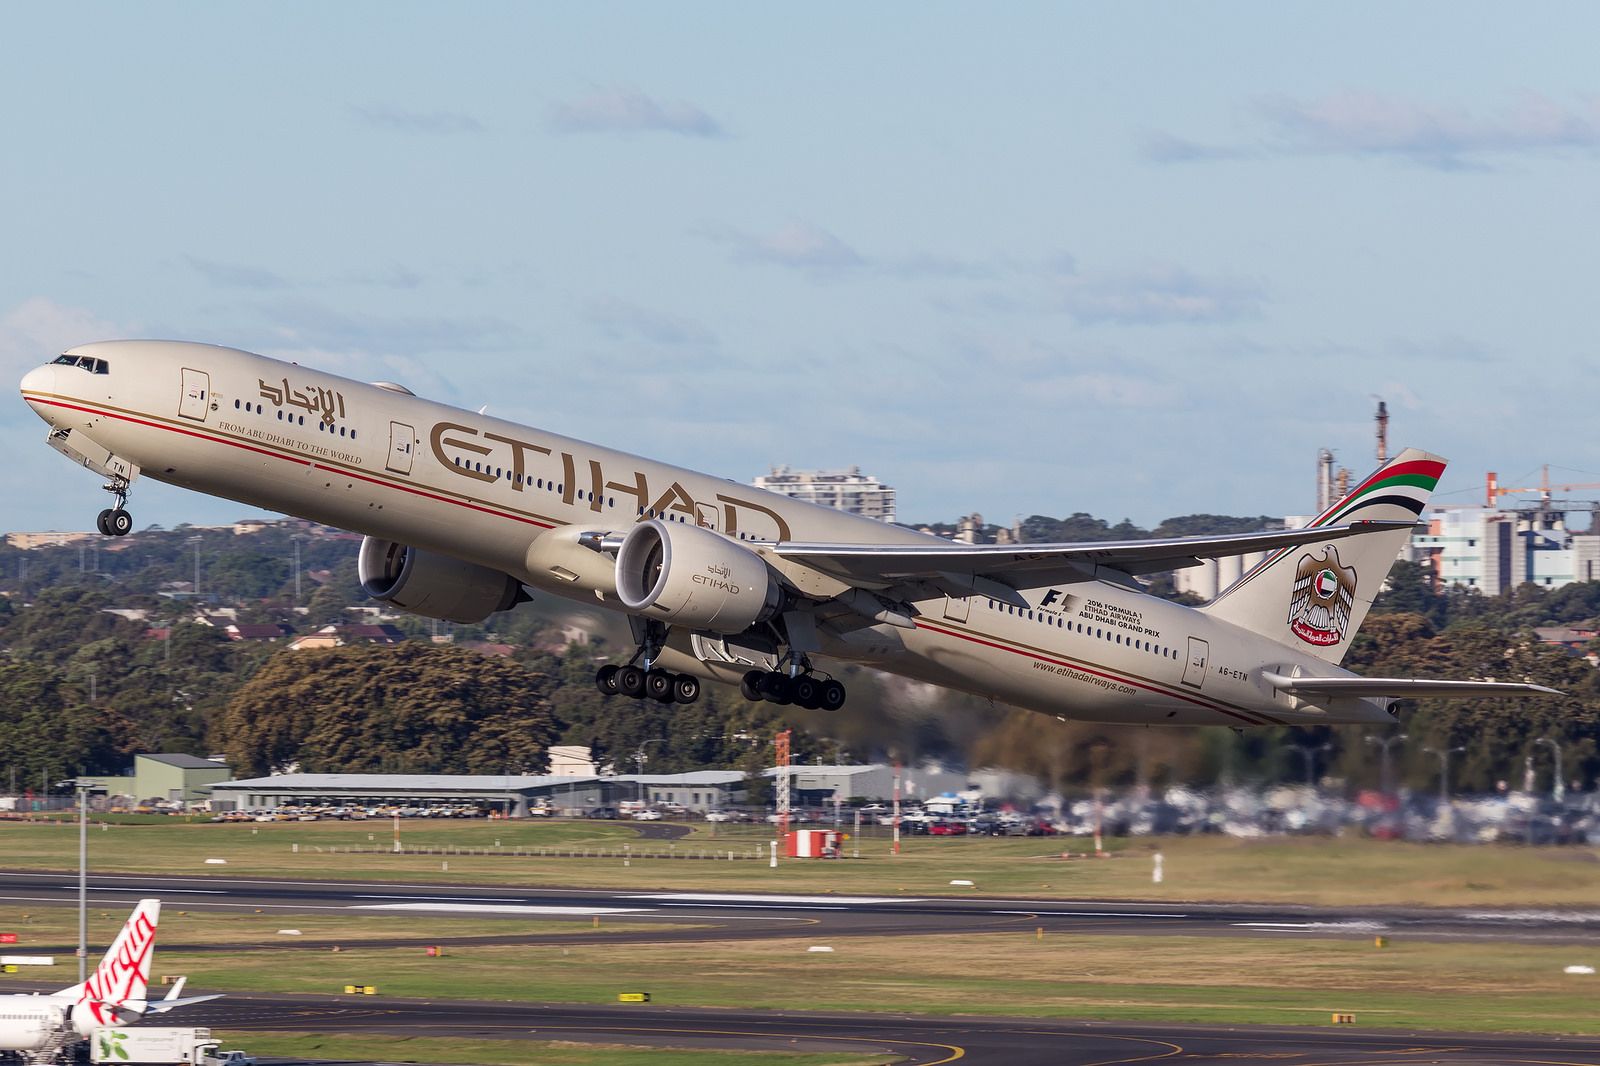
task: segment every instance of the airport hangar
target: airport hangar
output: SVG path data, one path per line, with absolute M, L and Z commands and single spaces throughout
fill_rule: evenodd
M 580 812 L 599 807 L 614 807 L 624 801 L 679 805 L 698 812 L 739 805 L 745 800 L 745 772 L 710 770 L 676 774 L 603 775 L 454 775 L 299 773 L 221 782 L 209 786 L 213 812 L 273 810 L 282 807 L 323 806 L 401 806 L 439 804 L 466 804 L 506 812 L 512 817 L 527 816 L 531 807 Z M 886 800 L 893 795 L 893 770 L 886 765 L 861 766 L 795 766 L 788 770 L 796 806 L 819 806 L 863 800 Z M 901 770 L 903 796 L 919 799 L 966 787 L 966 775 L 931 767 Z M 762 776 L 776 777 L 778 769 L 765 769 Z

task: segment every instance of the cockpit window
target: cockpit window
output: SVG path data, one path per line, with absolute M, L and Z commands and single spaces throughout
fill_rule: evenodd
M 109 373 L 109 366 L 107 360 L 85 356 L 75 356 L 69 353 L 59 356 L 53 361 L 53 365 L 75 366 L 94 374 L 104 375 Z

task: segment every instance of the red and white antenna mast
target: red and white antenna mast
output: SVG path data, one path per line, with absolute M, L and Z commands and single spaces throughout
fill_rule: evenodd
M 778 819 L 778 829 L 780 840 L 786 839 L 788 834 L 791 810 L 790 762 L 791 758 L 791 731 L 785 730 L 776 734 L 774 739 L 777 781 L 776 811 Z

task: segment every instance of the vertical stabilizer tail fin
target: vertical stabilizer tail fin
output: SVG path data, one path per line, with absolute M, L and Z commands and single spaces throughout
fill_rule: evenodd
M 119 1025 L 114 1008 L 134 1003 L 140 1011 L 146 1003 L 160 910 L 160 899 L 144 899 L 139 902 L 97 967 L 84 982 L 61 991 L 57 996 L 73 999 L 76 1004 L 83 1005 L 100 1025 Z
M 1393 528 L 1333 542 L 1277 550 L 1249 571 L 1202 610 L 1214 617 L 1336 664 L 1341 661 L 1389 571 L 1410 536 L 1409 528 Z M 1316 518 L 1307 527 L 1356 524 L 1366 521 L 1416 522 L 1445 468 L 1445 459 L 1416 449 L 1405 449 Z

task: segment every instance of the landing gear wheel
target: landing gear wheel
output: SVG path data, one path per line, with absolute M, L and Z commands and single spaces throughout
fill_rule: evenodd
M 828 711 L 835 711 L 841 708 L 846 700 L 846 690 L 844 685 L 836 680 L 830 679 L 822 683 L 821 687 L 819 705 L 821 709 Z
M 644 685 L 645 695 L 662 702 L 673 702 L 672 688 L 675 676 L 666 670 L 653 669 L 646 674 Z
M 700 680 L 688 674 L 680 674 L 675 677 L 672 684 L 672 697 L 678 704 L 691 704 L 697 701 L 700 691 Z
M 107 528 L 111 535 L 119 537 L 126 535 L 132 530 L 132 516 L 125 510 L 118 508 L 111 511 L 107 521 Z
M 795 703 L 805 709 L 815 710 L 821 706 L 821 685 L 814 678 L 803 676 L 793 680 L 793 698 Z
M 762 702 L 765 698 L 763 690 L 763 684 L 767 675 L 764 671 L 752 670 L 743 675 L 740 685 L 740 690 L 745 699 L 752 702 Z
M 619 669 L 616 679 L 617 688 L 620 693 L 631 698 L 637 699 L 643 696 L 645 692 L 645 672 L 637 667 L 631 666 L 626 666 Z
M 595 684 L 600 693 L 605 696 L 613 696 L 619 693 L 617 678 L 620 668 L 615 665 L 607 665 L 598 670 L 595 677 Z
M 110 524 L 110 520 L 113 513 L 112 509 L 104 509 L 99 514 L 96 521 L 97 528 L 100 533 L 107 536 L 112 536 Z
M 774 672 L 766 675 L 762 688 L 765 698 L 770 702 L 781 705 L 787 705 L 793 703 L 794 683 L 790 678 L 782 674 Z

